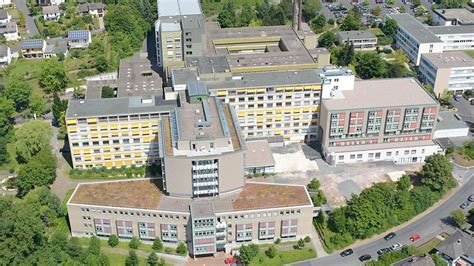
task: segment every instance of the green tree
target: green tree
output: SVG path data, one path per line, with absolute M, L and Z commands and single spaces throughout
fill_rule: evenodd
M 118 245 L 119 243 L 119 237 L 118 239 L 117 235 L 113 234 L 109 236 L 108 241 L 108 245 L 112 247 L 114 247 Z
M 58 121 L 60 120 L 61 113 L 66 111 L 68 103 L 68 101 L 66 100 L 61 100 L 58 94 L 59 93 L 54 92 L 53 95 L 53 101 L 52 110 L 53 116 L 57 122 Z
M 420 173 L 422 185 L 423 184 L 428 187 L 433 191 L 442 192 L 442 193 L 455 186 L 455 183 L 452 177 L 452 167 L 447 157 L 441 154 L 434 154 L 428 158 Z
M 18 75 L 14 75 L 14 76 L 9 78 L 4 89 L 3 93 L 5 97 L 13 101 L 17 111 L 20 111 L 24 109 L 28 106 L 29 98 L 31 94 L 32 90 L 31 86 L 25 81 L 24 81 L 22 77 Z
M 94 61 L 94 67 L 96 68 L 99 73 L 103 73 L 103 72 L 107 71 L 108 67 L 109 67 L 109 63 L 106 58 L 105 55 L 101 55 L 97 57 L 96 57 Z
M 138 249 L 141 244 L 141 241 L 136 237 L 132 237 L 131 241 L 129 243 L 129 247 L 132 249 Z
M 305 20 L 306 21 L 310 21 L 319 14 L 319 12 L 321 9 L 321 2 L 318 0 L 305 0 L 303 3 L 302 14 Z
M 45 93 L 49 93 L 60 92 L 66 88 L 68 80 L 66 73 L 65 68 L 62 62 L 61 62 L 56 59 L 48 59 L 42 63 L 41 68 L 39 75 L 39 86 L 43 89 Z
M 184 242 L 180 242 L 177 247 L 176 249 L 176 253 L 181 255 L 185 255 L 187 252 L 187 248 L 185 243 Z
M 311 28 L 312 28 L 314 32 L 318 33 L 322 32 L 326 24 L 326 19 L 324 15 L 322 14 L 320 14 L 310 21 Z
M 151 252 L 147 259 L 147 264 L 151 266 L 157 266 L 159 262 L 159 260 L 155 252 Z
M 388 36 L 393 37 L 395 34 L 398 27 L 397 22 L 393 19 L 387 19 L 384 23 L 380 24 L 379 28 L 380 28 L 383 33 Z
M 353 15 L 349 14 L 349 15 L 345 17 L 341 24 L 340 29 L 344 31 L 360 30 L 362 28 L 362 24 L 360 19 L 357 17 Z
M 330 31 L 327 31 L 321 35 L 318 41 L 318 47 L 324 47 L 329 48 L 333 46 L 337 40 L 337 37 L 335 33 Z
M 255 244 L 252 244 L 248 245 L 242 245 L 239 250 L 239 257 L 241 261 L 245 264 L 249 264 L 252 259 L 257 256 L 260 251 L 259 246 Z
M 467 224 L 467 219 L 463 211 L 459 209 L 458 209 L 451 212 L 451 216 L 458 227 L 461 228 L 465 225 Z
M 153 243 L 152 248 L 152 249 L 158 251 L 160 251 L 160 253 L 163 249 L 163 244 L 161 240 L 162 239 L 156 238 L 155 239 Z
M 362 79 L 366 79 L 377 78 L 381 77 L 385 74 L 386 70 L 386 62 L 375 52 L 368 53 L 361 53 L 356 56 L 356 62 L 355 69 L 357 73 Z
M 342 48 L 338 54 L 337 59 L 337 64 L 341 66 L 346 66 L 350 64 L 354 61 L 355 55 L 354 47 L 352 43 L 347 41 L 348 42 L 345 42 Z
M 50 141 L 52 134 L 52 129 L 50 125 L 45 121 L 39 120 L 35 120 L 24 124 L 15 132 L 16 141 L 15 144 L 17 158 L 19 162 L 24 163 L 28 162 L 33 156 L 43 149 L 50 149 Z
M 305 241 L 303 239 L 299 239 L 297 243 L 297 244 L 299 248 L 303 248 L 305 244 Z
M 46 148 L 41 150 L 24 165 L 20 169 L 17 176 L 16 180 L 16 184 L 18 188 L 18 193 L 20 196 L 24 195 L 31 190 L 36 187 L 45 186 L 53 182 L 56 176 L 56 159 L 52 153 L 49 149 Z
M 130 250 L 129 253 L 128 257 L 126 258 L 125 265 L 128 266 L 138 266 L 139 264 L 138 256 L 134 250 Z
M 104 86 L 102 87 L 101 98 L 114 98 L 115 96 L 114 89 L 112 87 L 108 86 Z
M 398 190 L 404 191 L 408 191 L 410 188 L 412 184 L 410 176 L 406 175 L 403 175 L 397 183 L 397 186 Z
M 234 27 L 234 26 L 236 22 L 236 15 L 234 7 L 232 2 L 230 0 L 219 13 L 217 20 L 222 28 L 227 28 Z
M 321 185 L 319 180 L 315 178 L 313 178 L 307 186 L 308 190 L 319 190 L 319 189 Z
M 15 112 L 14 106 L 14 102 L 11 100 L 1 95 L 0 96 L 0 137 L 4 137 L 8 135 L 11 131 L 12 127 L 11 122 L 12 116 Z
M 434 262 L 435 266 L 444 266 L 448 265 L 446 261 L 440 256 L 442 255 L 436 254 L 432 254 L 430 255 Z
M 82 246 L 78 238 L 76 237 L 71 237 L 68 242 L 66 246 L 66 251 L 68 255 L 74 258 L 80 258 L 78 257 L 82 254 L 83 250 Z
M 29 108 L 34 115 L 40 115 L 46 112 L 46 104 L 45 100 L 41 96 L 34 94 L 32 94 L 29 98 Z
M 395 78 L 404 77 L 406 74 L 406 69 L 404 65 L 398 62 L 387 63 L 388 68 L 386 74 L 387 77 L 390 78 Z
M 439 0 L 437 1 L 440 8 L 444 7 L 445 8 L 450 9 L 459 8 L 463 8 L 466 4 L 467 1 L 465 0 Z
M 380 16 L 381 12 L 381 8 L 379 6 L 375 6 L 375 7 L 371 9 L 371 14 L 375 16 Z
M 241 27 L 246 27 L 250 25 L 250 23 L 256 19 L 256 16 L 254 8 L 248 3 L 244 3 L 241 9 L 240 13 L 238 17 L 238 26 Z
M 265 253 L 269 258 L 273 258 L 277 256 L 277 250 L 273 245 L 271 246 L 267 249 Z

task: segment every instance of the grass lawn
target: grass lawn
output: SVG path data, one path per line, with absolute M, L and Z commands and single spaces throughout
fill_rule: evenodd
M 69 225 L 68 224 L 67 219 L 68 218 L 64 217 L 60 219 L 59 218 L 58 223 L 55 228 L 51 231 L 50 235 L 51 237 L 54 233 L 59 232 L 69 235 L 70 233 Z
M 111 266 L 121 266 L 125 264 L 126 258 L 129 256 L 125 255 L 116 253 L 103 252 L 108 258 Z M 143 265 L 143 266 L 147 265 L 146 260 L 146 259 L 147 258 L 138 256 L 140 266 Z
M 266 256 L 263 250 L 250 262 L 250 266 L 256 265 L 263 266 L 269 266 L 282 265 L 309 259 L 316 257 L 316 252 L 312 249 L 303 249 L 299 250 L 278 251 L 277 256 L 273 258 L 270 258 Z
M 152 245 L 141 243 L 141 244 L 137 250 L 140 250 L 146 252 L 151 252 L 152 250 Z M 116 247 L 125 249 L 129 249 L 129 242 L 124 241 L 120 241 L 118 245 Z M 89 240 L 91 239 L 82 237 L 83 238 L 79 238 L 81 244 L 85 245 L 89 245 Z M 101 245 L 103 247 L 109 247 L 107 240 L 103 239 L 100 239 Z
M 465 52 L 469 55 L 474 58 L 474 50 L 465 50 L 467 51 L 463 51 Z
M 417 248 L 418 254 L 422 255 L 427 253 L 433 249 L 434 248 L 438 246 L 438 245 L 443 241 L 438 238 L 434 237 L 436 238 L 433 238 L 429 241 L 423 244 Z
M 370 28 L 369 31 L 371 31 L 374 35 L 379 36 L 385 36 L 385 34 L 378 28 Z
M 8 143 L 7 146 L 7 151 L 9 155 L 10 159 L 9 163 L 5 164 L 0 166 L 0 170 L 7 170 L 14 168 L 16 172 L 17 171 L 18 171 L 19 166 L 17 160 L 16 162 L 15 153 L 15 148 L 14 143 Z

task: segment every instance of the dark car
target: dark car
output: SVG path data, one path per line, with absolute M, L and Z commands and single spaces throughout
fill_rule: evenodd
M 353 250 L 352 249 L 348 249 L 343 251 L 340 253 L 341 258 L 342 257 L 345 257 L 350 255 L 353 254 Z
M 359 260 L 362 262 L 366 261 L 371 260 L 371 255 L 367 254 L 361 256 L 360 255 Z
M 389 248 L 383 248 L 378 251 L 377 252 L 378 255 L 382 255 L 391 251 L 391 249 Z
M 385 240 L 387 241 L 395 237 L 396 235 L 396 233 L 392 232 L 390 233 L 385 236 L 384 237 Z
M 473 202 L 474 202 L 474 194 L 472 194 L 468 197 L 468 201 Z

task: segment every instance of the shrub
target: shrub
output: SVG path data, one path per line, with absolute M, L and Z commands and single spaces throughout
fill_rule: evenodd
M 270 258 L 272 258 L 276 257 L 277 253 L 277 251 L 275 247 L 274 246 L 270 246 L 266 251 L 265 254 Z
M 312 239 L 308 236 L 307 235 L 304 239 L 304 240 L 305 243 L 309 243 L 311 240 Z
M 259 246 L 254 244 L 249 244 L 251 245 L 242 245 L 239 250 L 239 257 L 244 264 L 249 264 L 252 259 L 257 256 L 260 251 Z
M 141 241 L 136 237 L 132 237 L 132 238 L 129 244 L 129 247 L 133 249 L 139 249 L 137 248 L 141 245 Z
M 327 24 L 332 25 L 334 25 L 335 21 L 335 20 L 331 18 L 327 20 Z
M 298 246 L 299 248 L 303 248 L 305 244 L 305 241 L 303 239 L 299 239 L 298 242 Z
M 109 236 L 108 243 L 109 246 L 114 247 L 118 245 L 119 244 L 119 240 L 117 236 L 117 235 L 112 234 L 112 235 Z
M 181 255 L 185 255 L 187 252 L 187 248 L 185 243 L 184 242 L 180 242 L 177 248 L 176 249 L 176 253 Z
M 172 254 L 173 253 L 173 249 L 170 247 L 165 247 L 164 251 L 165 251 L 166 254 Z
M 156 238 L 153 243 L 152 248 L 154 250 L 158 251 L 162 251 L 163 249 L 163 244 L 161 240 L 162 239 Z
M 281 243 L 281 239 L 279 238 L 278 237 L 275 241 L 275 245 L 276 243 L 277 245 Z

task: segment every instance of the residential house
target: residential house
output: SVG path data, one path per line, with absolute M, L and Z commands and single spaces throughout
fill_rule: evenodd
M 50 6 L 55 5 L 59 6 L 61 4 L 65 2 L 65 0 L 38 0 L 38 5 L 41 6 Z
M 347 42 L 353 43 L 354 49 L 375 49 L 375 48 L 377 44 L 377 38 L 371 31 L 367 30 L 362 30 L 360 31 L 343 31 L 337 32 L 338 41 L 341 45 Z
M 79 6 L 79 13 L 84 14 L 88 14 L 92 16 L 99 17 L 103 17 L 105 12 L 105 9 L 106 5 L 101 3 L 84 3 Z
M 1 9 L 0 10 L 0 26 L 6 25 L 7 23 L 11 21 L 11 16 L 9 12 L 5 10 Z
M 68 46 L 71 48 L 87 48 L 92 41 L 91 36 L 91 32 L 88 30 L 73 30 L 75 31 L 70 31 L 69 30 L 67 40 L 68 38 Z
M 18 28 L 15 22 L 8 22 L 6 25 L 2 26 L 0 26 L 0 35 L 2 35 L 5 37 L 6 41 L 14 41 L 19 39 L 20 37 L 18 30 Z
M 21 41 L 20 47 L 22 56 L 25 58 L 33 59 L 34 58 L 44 58 L 44 56 L 45 50 L 47 45 L 45 40 L 41 39 L 25 39 Z
M 438 246 L 436 248 L 437 252 L 448 262 L 448 265 L 457 265 L 474 265 L 474 237 L 471 236 L 461 231 L 457 231 L 451 235 Z
M 0 7 L 8 6 L 11 5 L 11 0 L 0 0 Z
M 6 45 L 0 45 L 0 67 L 4 67 L 8 66 L 11 62 L 12 57 L 11 54 L 11 49 Z
M 55 5 L 51 6 L 43 6 L 42 8 L 42 12 L 44 20 L 49 21 L 58 21 L 61 15 L 60 11 L 59 6 Z

